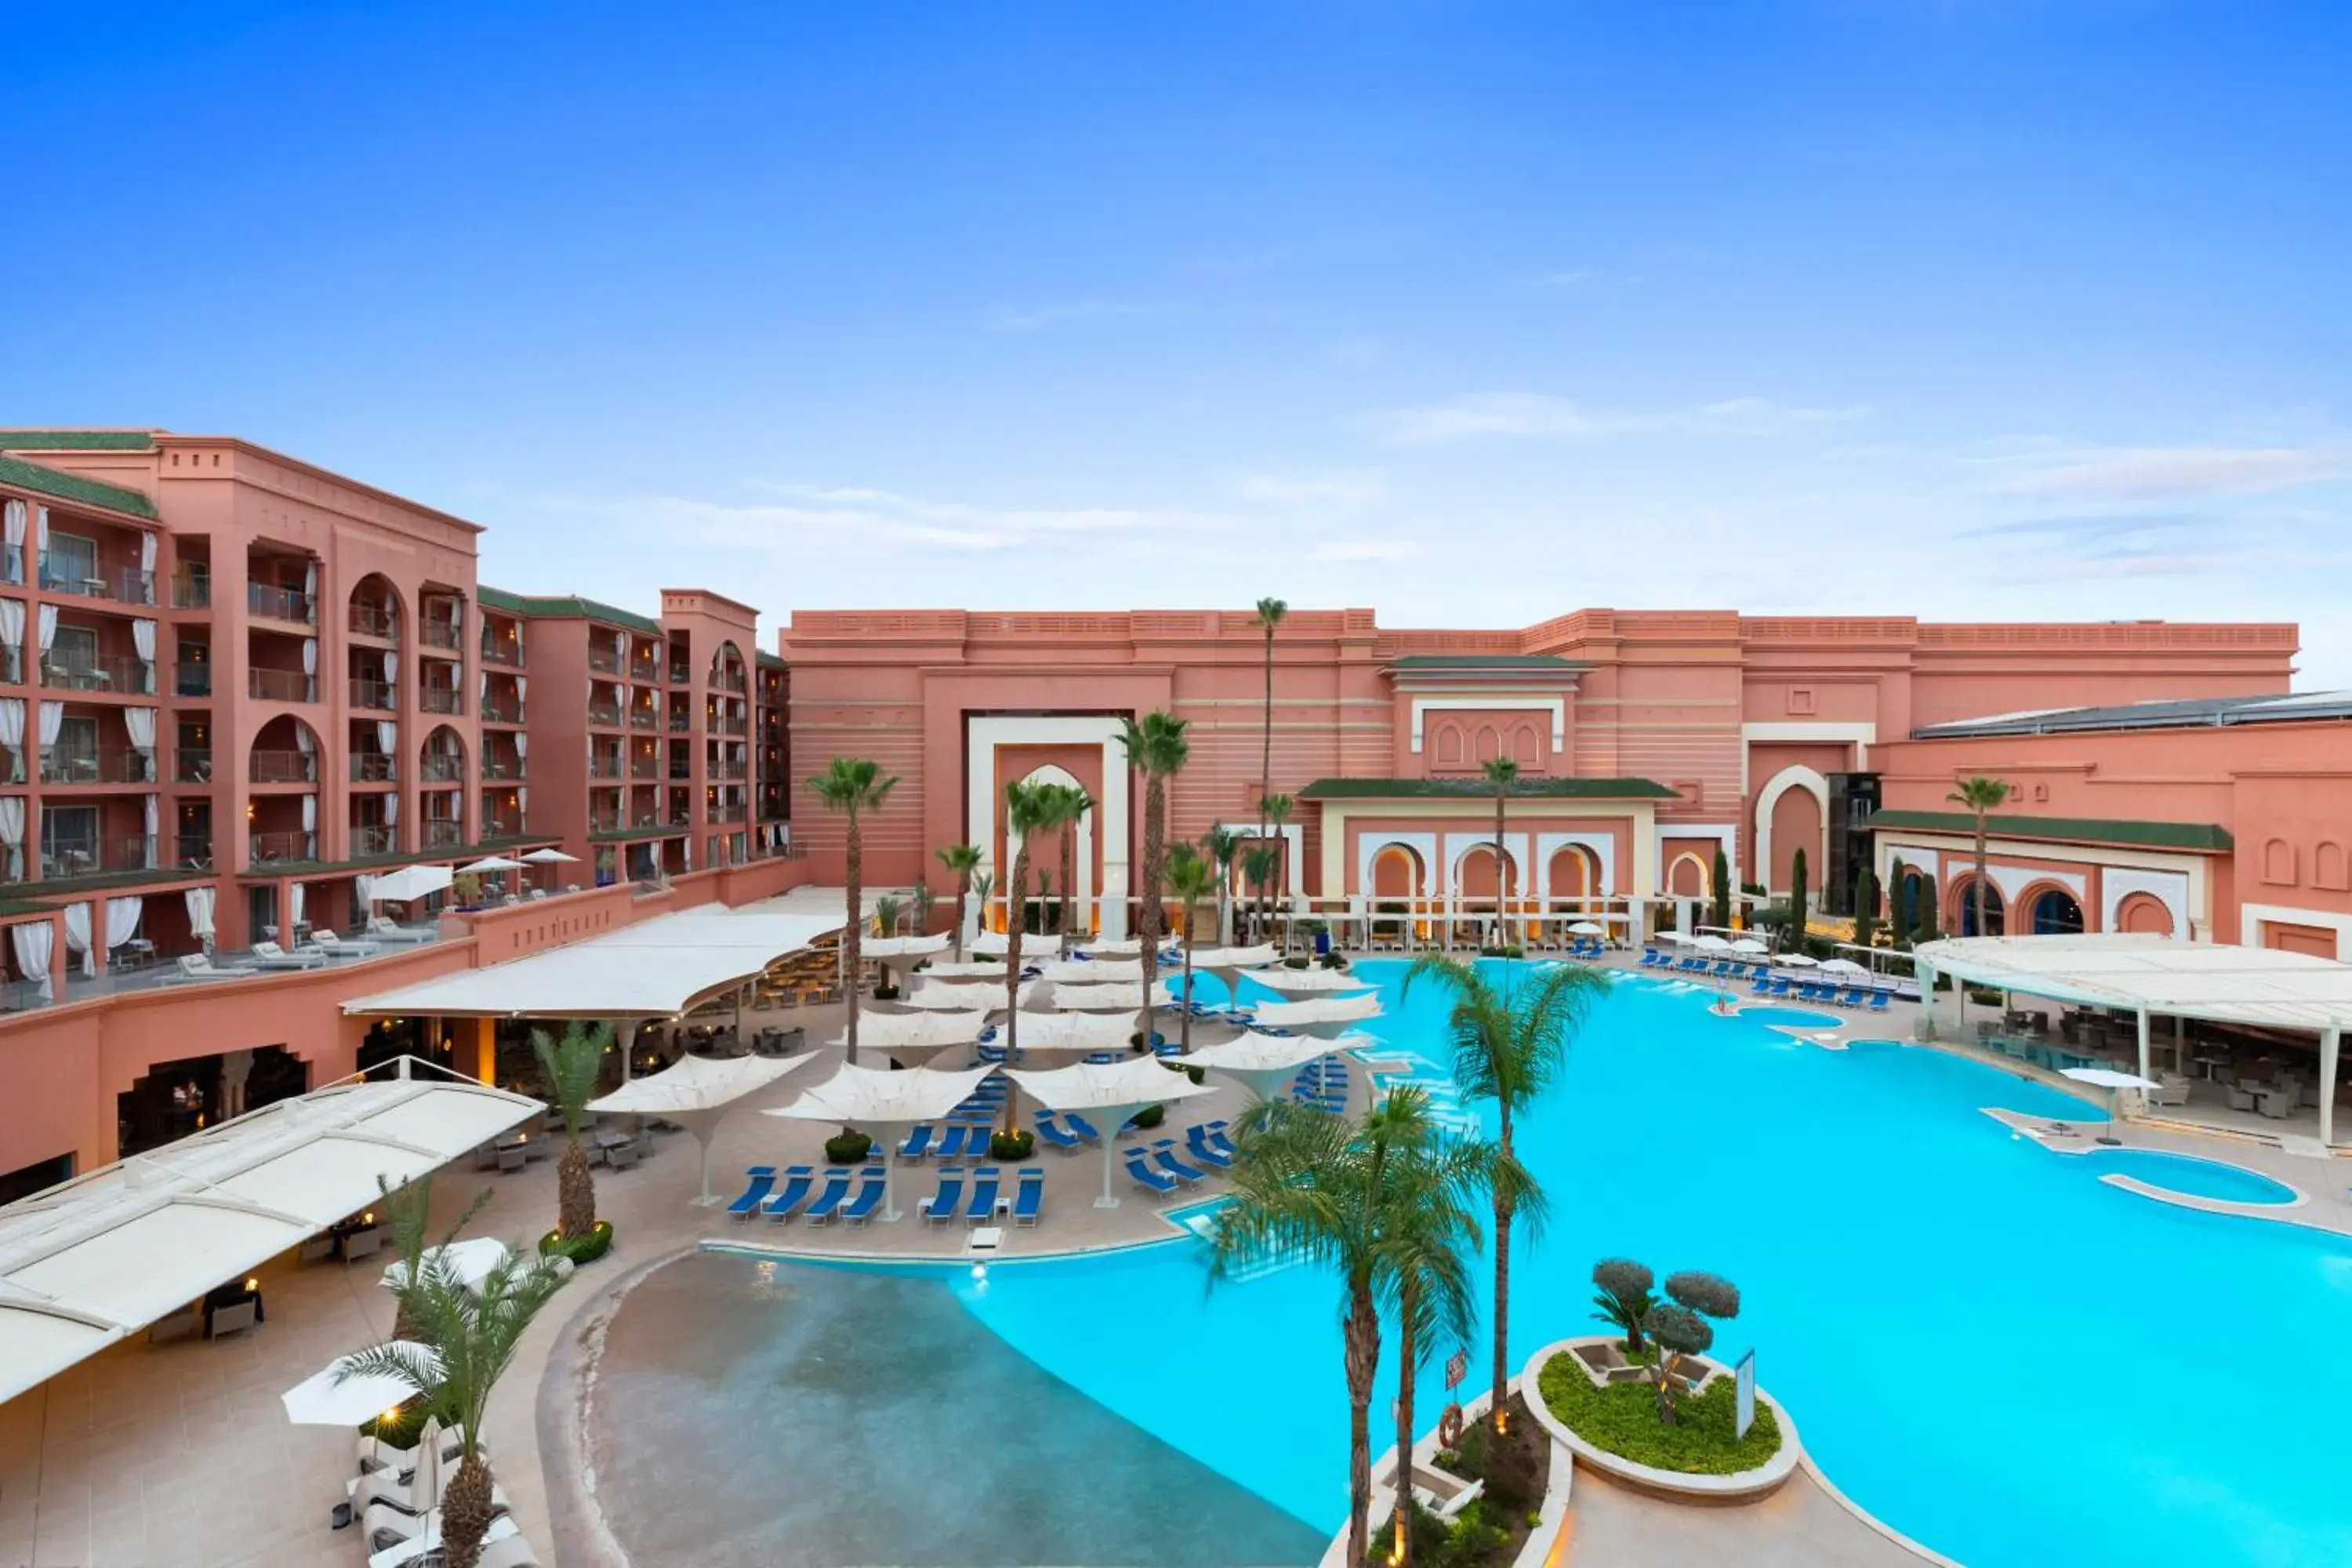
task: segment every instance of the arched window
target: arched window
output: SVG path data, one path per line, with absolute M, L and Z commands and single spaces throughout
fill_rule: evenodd
M 2174 926 L 2170 911 L 2159 899 L 2144 891 L 2134 891 L 2124 898 L 2117 907 L 2116 919 L 2118 930 L 2125 932 L 2169 936 L 2174 935 Z
M 2352 885 L 2348 885 L 2346 852 L 2341 843 L 2331 840 L 2322 840 L 2315 847 L 2313 864 L 2313 885 L 2320 889 L 2335 891 L 2352 890 Z
M 2291 886 L 2297 882 L 2295 852 L 2293 845 L 2283 838 L 2273 837 L 2264 841 L 2262 853 L 2262 878 L 2265 883 Z
M 1964 936 L 2000 935 L 2005 933 L 2005 912 L 1999 887 L 1987 879 L 1984 884 L 1984 929 L 1978 929 L 1975 891 L 1978 879 L 1972 876 L 1957 879 L 1950 895 L 1953 902 L 1948 927 Z
M 2031 928 L 2033 935 L 2079 934 L 2084 928 L 2083 910 L 2078 901 L 2068 891 L 2053 889 L 2044 891 L 2032 900 Z

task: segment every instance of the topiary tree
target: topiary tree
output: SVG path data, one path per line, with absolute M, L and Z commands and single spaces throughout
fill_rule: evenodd
M 1653 1272 L 1647 1266 L 1633 1259 L 1611 1258 L 1598 1263 L 1591 1273 L 1597 1290 L 1594 1300 L 1597 1317 L 1622 1331 L 1622 1348 L 1629 1358 L 1638 1358 L 1645 1350 L 1645 1321 L 1650 1312 L 1658 1305 Z
M 1711 882 L 1712 923 L 1718 928 L 1727 928 L 1731 924 L 1732 883 L 1727 856 L 1719 845 L 1714 857 Z
M 1788 937 L 1790 947 L 1801 952 L 1806 942 L 1808 879 L 1808 863 L 1805 849 L 1800 846 L 1794 852 L 1791 861 L 1791 887 L 1789 902 L 1790 913 Z
M 1715 1334 L 1708 1319 L 1727 1320 L 1737 1317 L 1740 1303 L 1737 1287 L 1720 1277 L 1700 1271 L 1681 1271 L 1668 1277 L 1664 1284 L 1667 1300 L 1651 1308 L 1643 1325 L 1658 1352 L 1650 1368 L 1662 1423 L 1677 1425 L 1676 1385 L 1684 1356 L 1704 1354 L 1712 1345 Z
M 1866 948 L 1874 945 L 1878 923 L 1879 891 L 1874 875 L 1870 867 L 1864 865 L 1857 873 L 1854 893 L 1854 939 L 1856 945 Z
M 1906 887 L 1906 868 L 1901 858 L 1897 856 L 1891 859 L 1886 891 L 1886 903 L 1890 940 L 1896 948 L 1907 947 L 1911 940 L 1913 931 L 1910 888 Z
M 1923 873 L 1919 878 L 1916 903 L 1917 919 L 1912 934 L 1915 944 L 1938 940 L 1940 935 L 1938 916 L 1939 896 L 1936 879 L 1933 876 Z

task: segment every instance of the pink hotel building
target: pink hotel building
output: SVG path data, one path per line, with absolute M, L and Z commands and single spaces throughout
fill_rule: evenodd
M 1001 614 L 801 610 L 763 652 L 754 609 L 705 590 L 663 590 L 656 615 L 480 584 L 476 525 L 243 441 L 145 430 L 0 433 L 0 956 L 8 1010 L 0 1014 L 0 1201 L 154 1140 L 157 1101 L 191 1084 L 215 1112 L 227 1078 L 286 1092 L 353 1070 L 373 1040 L 341 1002 L 701 902 L 740 902 L 842 878 L 842 826 L 808 798 L 804 779 L 834 753 L 874 756 L 904 781 L 866 830 L 868 883 L 940 882 L 934 849 L 968 839 L 1004 868 L 1002 785 L 1037 774 L 1082 784 L 1099 804 L 1081 832 L 1077 892 L 1107 932 L 1132 923 L 1139 802 L 1115 738 L 1119 717 L 1165 707 L 1192 721 L 1192 762 L 1171 790 L 1171 833 L 1253 826 L 1265 784 L 1299 802 L 1280 845 L 1285 890 L 1327 914 L 1403 909 L 1427 920 L 1495 902 L 1491 804 L 1475 782 L 1483 758 L 1509 753 L 1521 766 L 1501 876 L 1517 909 L 1673 920 L 1706 896 L 1719 849 L 1743 879 L 1785 889 L 1797 847 L 1833 910 L 1864 860 L 1932 877 L 1947 930 L 1962 926 L 1972 854 L 1968 826 L 1943 802 L 1956 777 L 1990 773 L 2014 785 L 1994 827 L 1990 878 L 2011 929 L 2134 929 L 2352 955 L 2352 700 L 2287 696 L 2297 633 L 2281 625 L 2016 625 L 1588 609 L 1516 632 L 1387 630 L 1369 610 L 1295 611 L 1276 636 L 1272 770 L 1259 779 L 1265 643 L 1246 611 Z M 442 915 L 440 941 L 312 971 L 163 987 L 152 980 L 207 943 L 226 956 L 269 933 L 358 924 L 366 877 L 395 866 L 546 847 L 571 854 L 545 900 Z M 494 1030 L 422 1039 L 487 1072 Z

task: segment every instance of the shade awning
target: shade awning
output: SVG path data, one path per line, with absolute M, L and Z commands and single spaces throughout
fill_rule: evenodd
M 1369 993 L 1358 995 L 1313 997 L 1299 1001 L 1256 1004 L 1252 1010 L 1255 1023 L 1262 1027 L 1288 1028 L 1303 1032 L 1334 1036 L 1349 1027 L 1383 1014 L 1378 994 Z
M 1979 984 L 2084 1005 L 2252 1026 L 2320 1031 L 2352 1027 L 2352 964 L 2275 949 L 2185 942 L 2168 937 L 2129 933 L 1945 939 L 1917 945 L 1913 954 L 1916 963 Z
M 1139 980 L 1105 984 L 1053 984 L 1046 994 L 1046 1004 L 1056 1010 L 1137 1013 L 1148 1006 L 1156 1008 L 1173 1005 L 1176 997 L 1169 981 L 1163 978 L 1156 982 L 1148 994 Z
M 449 867 L 443 865 L 413 865 L 373 878 L 368 894 L 373 901 L 408 902 L 447 889 L 452 884 L 454 874 Z
M 926 1068 L 886 1070 L 844 1063 L 825 1080 L 807 1086 L 791 1104 L 764 1110 L 763 1115 L 856 1126 L 906 1125 L 940 1120 L 961 1105 L 993 1068 L 989 1067 L 958 1070 Z
M 950 941 L 950 933 L 940 932 L 928 935 L 880 937 L 864 937 L 860 942 L 860 952 L 865 958 L 880 960 L 928 955 L 947 951 Z
M 647 920 L 586 941 L 346 1002 L 347 1015 L 404 1016 L 526 1016 L 635 1019 L 672 1016 L 761 975 L 771 964 L 840 928 L 841 916 L 763 912 L 755 906 L 733 912 L 691 910 Z
M 969 1012 L 978 1010 L 1004 1010 L 1007 992 L 1004 979 L 993 981 L 950 982 L 927 981 L 899 1000 L 899 1005 L 928 1011 Z M 1023 983 L 1017 994 L 1017 1000 L 1024 1005 L 1035 992 L 1034 983 Z
M 1139 959 L 1075 960 L 1048 960 L 1035 966 L 1037 978 L 1052 982 L 1087 984 L 1141 981 L 1142 968 Z
M 1084 1110 L 1139 1106 L 1184 1099 L 1212 1092 L 1206 1086 L 1193 1083 L 1186 1073 L 1171 1070 L 1154 1057 L 1139 1056 L 1109 1064 L 1078 1064 L 1054 1069 L 1006 1068 L 1006 1075 L 1041 1104 L 1055 1110 Z
M 624 1082 L 614 1091 L 590 1101 L 587 1109 L 602 1113 L 639 1113 L 682 1121 L 696 1114 L 722 1111 L 739 1100 L 814 1060 L 819 1052 L 810 1051 L 782 1058 L 752 1056 L 716 1058 L 686 1055 L 659 1071 Z
M 1022 1053 L 1075 1051 L 1125 1051 L 1136 1031 L 1131 1007 L 1120 1012 L 1078 1012 L 1050 1014 L 1024 1014 L 1017 1027 L 1017 1047 Z
M 1292 998 L 1363 992 L 1376 988 L 1372 984 L 1344 971 L 1317 967 L 1297 969 L 1278 965 L 1249 973 L 1246 977 L 1249 982 Z
M 975 1043 L 987 1027 L 988 1011 L 982 1009 L 973 1011 L 896 1013 L 860 1011 L 859 1041 L 861 1047 L 888 1051 L 934 1049 Z M 846 1046 L 845 1030 L 830 1043 L 835 1046 Z
M 379 1201 L 378 1176 L 394 1183 L 427 1171 L 545 1111 L 538 1100 L 460 1079 L 404 1079 L 342 1083 L 278 1103 L 0 1208 L 0 1402 L 5 1401 Z

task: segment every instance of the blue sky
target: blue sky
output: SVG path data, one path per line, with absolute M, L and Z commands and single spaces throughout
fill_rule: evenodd
M 2305 685 L 2352 683 L 2352 8 L 2333 0 L 1721 0 L 1717 3 L 721 5 L 418 4 L 41 7 L 5 0 L 10 57 L 5 422 L 138 424 L 243 435 L 485 522 L 485 580 L 648 606 L 658 585 L 708 584 L 762 606 L 961 605 L 1371 605 L 1392 625 L 1517 625 L 1587 604 L 1963 616 L 2293 617 L 2306 624 Z

